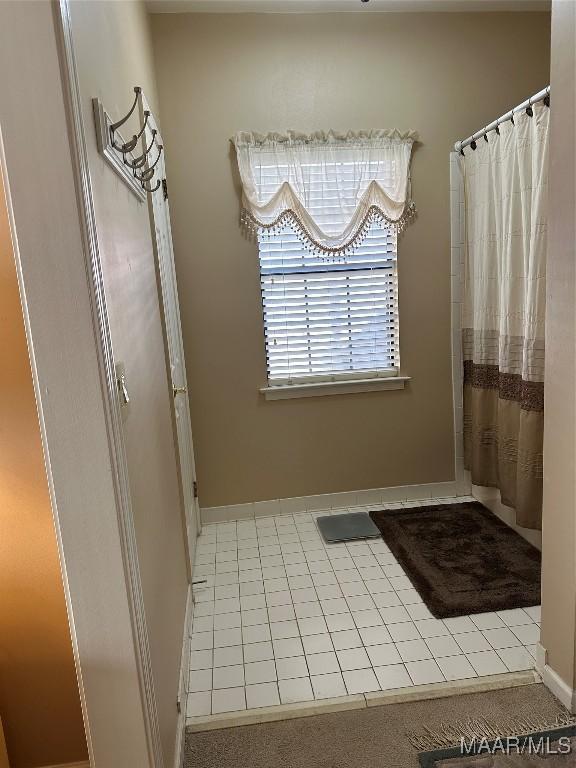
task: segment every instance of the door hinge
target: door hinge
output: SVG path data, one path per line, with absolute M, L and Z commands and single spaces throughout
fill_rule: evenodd
M 194 498 L 198 498 L 198 484 L 196 480 L 194 481 L 193 482 L 193 492 Z
M 179 696 L 176 703 L 177 711 L 178 714 L 181 714 L 181 701 Z
M 165 177 L 163 180 L 162 178 L 162 184 L 163 196 L 164 200 L 168 200 L 168 192 L 167 181 Z

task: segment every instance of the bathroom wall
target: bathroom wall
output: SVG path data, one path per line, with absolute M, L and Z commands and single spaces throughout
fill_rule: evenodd
M 361 489 L 454 480 L 454 441 L 451 360 L 450 228 L 448 154 L 455 142 L 549 83 L 549 14 L 536 13 L 394 13 L 356 14 L 158 14 L 151 18 L 164 139 L 167 145 L 167 166 L 201 506 L 205 507 Z M 267 381 L 256 246 L 244 238 L 238 225 L 239 183 L 234 152 L 228 140 L 237 130 L 344 129 L 391 127 L 419 130 L 421 141 L 413 156 L 412 181 L 418 216 L 399 241 L 400 346 L 402 373 L 413 377 L 405 390 L 266 402 L 257 390 Z

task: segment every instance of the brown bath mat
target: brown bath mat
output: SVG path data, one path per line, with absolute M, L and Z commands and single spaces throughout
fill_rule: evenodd
M 454 504 L 424 506 L 410 509 L 376 511 L 369 513 L 387 544 L 431 612 L 437 618 L 443 618 L 540 605 L 540 552 L 478 502 L 465 502 Z

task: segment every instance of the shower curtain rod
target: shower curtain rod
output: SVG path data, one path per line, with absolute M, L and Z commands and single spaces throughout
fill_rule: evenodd
M 536 103 L 543 100 L 547 100 L 547 104 L 549 107 L 550 87 L 549 85 L 536 94 L 523 102 L 488 125 L 476 133 L 466 139 L 456 142 L 454 146 L 455 151 L 462 153 L 464 148 L 474 143 L 473 149 L 476 149 L 475 144 L 476 140 L 485 136 L 490 131 L 496 129 L 502 123 L 513 119 L 514 114 L 527 109 Z

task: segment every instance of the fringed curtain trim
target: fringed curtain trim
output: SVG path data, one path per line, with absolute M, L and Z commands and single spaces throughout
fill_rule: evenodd
M 396 130 L 376 130 L 339 134 L 332 131 L 307 135 L 294 132 L 263 135 L 252 133 L 240 133 L 234 138 L 243 188 L 242 224 L 252 233 L 276 232 L 287 225 L 295 232 L 305 247 L 319 256 L 342 257 L 354 251 L 362 242 L 371 226 L 377 224 L 402 231 L 416 213 L 410 194 L 410 163 L 412 147 L 417 135 L 412 131 L 402 133 Z

